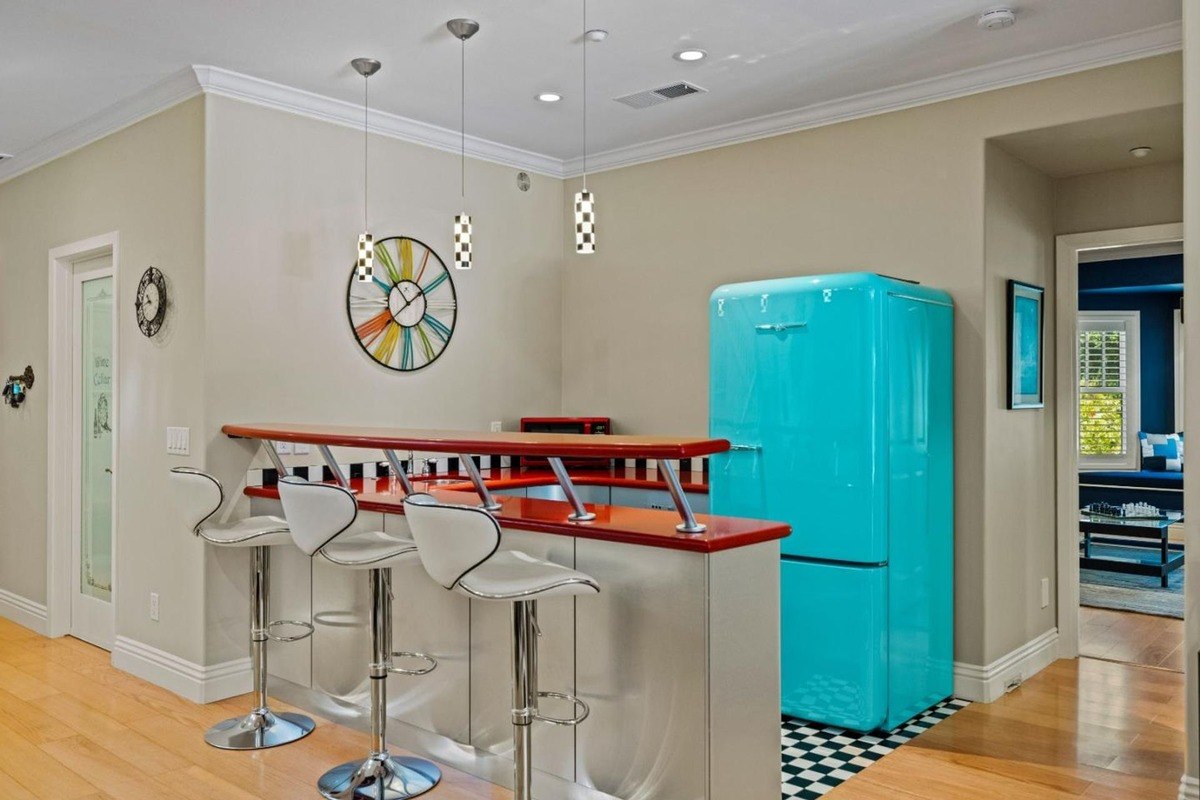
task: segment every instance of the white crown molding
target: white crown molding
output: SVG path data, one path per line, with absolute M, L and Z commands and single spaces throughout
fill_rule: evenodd
M 789 111 L 776 113 L 589 155 L 588 160 L 589 174 L 750 141 L 942 101 L 1043 79 L 1177 51 L 1182 48 L 1182 26 L 1179 21 L 1046 52 L 1020 57 L 885 89 L 820 103 Z M 576 177 L 582 174 L 582 159 L 576 158 L 564 162 L 564 177 Z
M 590 172 L 613 169 L 922 105 L 1065 74 L 1176 51 L 1182 47 L 1182 26 L 1177 22 L 1033 55 L 1026 56 L 925 80 L 594 154 L 588 157 Z M 361 106 L 216 67 L 196 64 L 66 129 L 0 163 L 0 184 L 204 92 L 355 128 L 361 128 Z M 575 177 L 582 173 L 582 159 L 563 160 L 469 135 L 465 144 L 471 157 L 558 178 Z M 457 154 L 461 143 L 459 132 L 378 110 L 372 113 L 371 132 Z
M 361 130 L 363 123 L 362 105 L 336 99 L 212 66 L 193 66 L 197 80 L 204 92 Z M 383 111 L 371 111 L 369 129 L 372 133 L 457 154 L 463 145 L 460 132 Z M 558 159 L 468 135 L 466 139 L 466 154 L 474 158 L 558 178 L 562 177 L 563 162 Z
M 3 617 L 43 635 L 47 633 L 47 606 L 6 590 L 0 589 L 0 617 Z
M 72 152 L 195 96 L 201 92 L 194 70 L 187 68 L 142 91 L 135 94 L 70 127 L 66 128 L 0 163 L 0 183 L 4 182 Z
M 1058 658 L 1059 631 L 1053 628 L 987 665 L 983 666 L 959 662 L 954 662 L 954 697 L 976 702 L 991 703 L 1003 696 L 1013 682 L 1023 683 Z
M 1200 780 L 1194 777 L 1185 774 L 1181 777 L 1180 786 L 1178 794 L 1178 800 L 1200 800 Z
M 242 658 L 209 666 L 199 665 L 162 650 L 124 636 L 116 636 L 112 653 L 112 663 L 114 667 L 173 692 L 193 702 L 203 704 L 247 693 L 251 690 L 252 682 L 250 658 Z

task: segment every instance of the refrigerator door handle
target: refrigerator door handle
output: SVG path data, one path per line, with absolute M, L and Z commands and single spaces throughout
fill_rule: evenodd
M 729 450 L 732 451 L 737 451 L 741 452 L 746 451 L 760 452 L 762 449 L 761 445 L 739 444 L 731 444 Z
M 798 329 L 807 327 L 807 322 L 792 322 L 788 323 L 775 323 L 759 324 L 755 326 L 756 330 L 762 332 L 771 332 L 778 333 L 793 329 Z

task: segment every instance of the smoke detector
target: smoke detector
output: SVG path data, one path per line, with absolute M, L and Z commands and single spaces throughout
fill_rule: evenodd
M 708 92 L 707 90 L 687 82 L 681 82 L 631 94 L 615 98 L 616 101 L 636 109 L 642 109 L 691 95 Z
M 985 30 L 998 30 L 1010 27 L 1014 25 L 1016 20 L 1016 13 L 1012 8 L 1006 7 L 998 7 L 986 11 L 981 14 L 977 21 L 978 27 Z

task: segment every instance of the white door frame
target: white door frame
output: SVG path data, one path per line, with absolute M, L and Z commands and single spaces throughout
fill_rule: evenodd
M 71 627 L 73 572 L 74 448 L 72 437 L 74 426 L 73 358 L 74 354 L 74 263 L 111 254 L 114 297 L 113 332 L 113 411 L 112 418 L 114 443 L 119 442 L 119 301 L 120 295 L 119 232 L 112 232 L 52 249 L 49 253 L 49 321 L 47 471 L 47 632 L 52 638 L 69 634 Z M 111 599 L 115 615 L 118 587 L 116 558 L 118 531 L 118 446 L 114 446 L 113 463 L 113 587 Z
M 1135 245 L 1171 244 L 1183 241 L 1183 223 L 1170 224 L 1061 235 L 1056 237 L 1056 428 L 1056 496 L 1057 606 L 1060 658 L 1073 658 L 1079 655 L 1079 610 L 1080 596 L 1078 556 L 1079 509 L 1076 380 L 1079 252 L 1084 251 L 1119 248 Z

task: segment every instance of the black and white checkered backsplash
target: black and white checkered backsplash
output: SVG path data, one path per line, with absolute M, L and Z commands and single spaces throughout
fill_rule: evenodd
M 886 734 L 863 734 L 834 727 L 787 718 L 782 721 L 782 754 L 781 797 L 785 800 L 792 798 L 811 800 L 822 797 L 834 788 L 870 766 L 902 745 L 968 705 L 969 701 L 950 699 L 924 712 Z
M 458 456 L 404 459 L 400 463 L 410 475 L 462 476 L 467 479 Z M 709 463 L 707 456 L 674 460 L 670 461 L 683 482 L 706 482 Z M 341 470 L 351 479 L 385 477 L 391 472 L 387 461 L 340 463 Z M 333 481 L 334 477 L 330 469 L 318 460 L 310 465 L 288 466 L 295 476 L 307 480 Z M 247 471 L 246 486 L 275 486 L 278 482 L 278 474 L 275 468 L 252 468 Z M 612 459 L 613 467 L 616 472 L 656 472 L 656 461 L 643 459 Z M 480 470 L 511 468 L 513 459 L 508 456 L 471 456 Z

